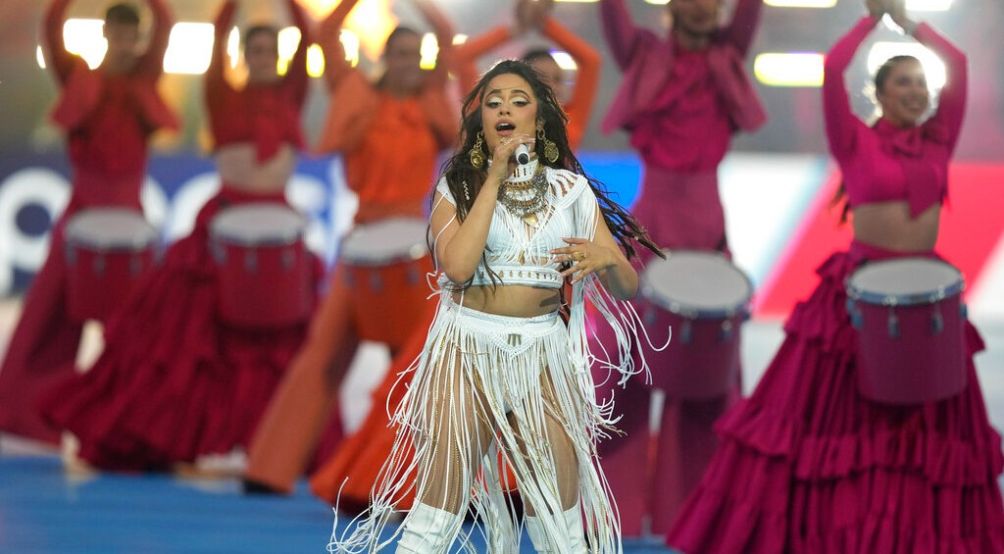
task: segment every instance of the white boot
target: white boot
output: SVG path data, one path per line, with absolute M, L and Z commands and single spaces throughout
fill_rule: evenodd
M 540 518 L 535 516 L 527 516 L 524 521 L 527 533 L 535 549 L 539 553 L 570 554 L 584 554 L 588 553 L 584 537 L 584 531 L 580 506 L 578 501 L 573 507 L 562 513 L 562 519 L 558 523 L 562 531 L 559 536 L 548 536 Z
M 404 521 L 402 533 L 395 552 L 399 554 L 441 554 L 447 552 L 462 524 L 462 519 L 460 515 L 420 503 L 416 503 Z

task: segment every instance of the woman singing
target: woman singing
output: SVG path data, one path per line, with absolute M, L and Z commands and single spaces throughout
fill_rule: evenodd
M 585 552 L 587 541 L 594 552 L 619 552 L 619 523 L 596 457 L 596 443 L 613 423 L 612 405 L 596 405 L 589 368 L 584 303 L 586 296 L 611 320 L 622 320 L 619 349 L 626 353 L 628 336 L 637 332 L 637 325 L 610 296 L 623 300 L 635 295 L 639 279 L 628 261 L 632 239 L 655 248 L 635 221 L 587 178 L 569 147 L 564 115 L 554 94 L 525 62 L 503 61 L 485 75 L 465 100 L 461 147 L 447 163 L 433 201 L 430 231 L 437 263 L 442 272 L 440 304 L 421 356 L 410 370 L 413 379 L 393 419 L 399 434 L 374 490 L 371 507 L 350 532 L 336 533 L 329 548 L 338 551 L 382 548 L 380 533 L 402 498 L 413 492 L 416 500 L 399 531 L 398 553 L 444 553 L 457 535 L 468 506 L 481 515 L 492 551 L 516 552 L 522 524 L 500 482 L 496 453 L 500 448 L 513 470 L 526 512 L 525 525 L 537 551 Z M 574 283 L 568 323 L 560 317 L 561 287 L 567 277 Z M 527 164 L 514 163 L 514 155 L 522 145 L 530 149 Z M 615 368 L 625 375 L 645 370 L 629 366 Z

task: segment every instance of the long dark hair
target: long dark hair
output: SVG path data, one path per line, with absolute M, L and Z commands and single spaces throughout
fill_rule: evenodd
M 888 59 L 878 68 L 873 79 L 873 86 L 876 95 L 883 91 L 886 83 L 894 68 L 904 62 L 913 62 L 920 63 L 919 59 L 910 55 L 896 55 Z M 831 206 L 841 206 L 840 224 L 845 223 L 848 219 L 848 215 L 850 211 L 850 206 L 846 191 L 846 185 L 843 180 L 831 203 Z
M 604 221 L 629 259 L 635 255 L 634 241 L 662 256 L 661 251 L 644 229 L 626 210 L 611 199 L 605 187 L 597 180 L 587 175 L 569 145 L 566 129 L 567 117 L 550 87 L 545 84 L 534 69 L 526 62 L 515 60 L 502 60 L 486 72 L 464 100 L 462 111 L 463 117 L 457 151 L 444 163 L 442 172 L 455 201 L 458 220 L 463 221 L 469 212 L 487 176 L 487 167 L 475 168 L 471 163 L 468 152 L 473 148 L 478 136 L 482 131 L 481 103 L 489 82 L 497 76 L 507 74 L 517 75 L 527 81 L 538 101 L 537 120 L 542 123 L 544 135 L 558 147 L 559 157 L 552 163 L 544 160 L 544 141 L 536 141 L 535 148 L 539 163 L 558 169 L 565 169 L 586 177 L 597 199 Z M 487 149 L 483 148 L 485 159 L 489 156 Z

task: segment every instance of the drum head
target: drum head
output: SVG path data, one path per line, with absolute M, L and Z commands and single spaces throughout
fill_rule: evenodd
M 642 293 L 650 301 L 674 313 L 696 317 L 727 317 L 744 309 L 752 295 L 752 285 L 750 279 L 724 256 L 718 253 L 694 251 L 667 251 L 667 259 L 654 258 L 645 269 L 642 275 Z
M 213 219 L 210 225 L 210 232 L 213 237 L 231 243 L 246 245 L 265 245 L 290 244 L 299 240 L 307 226 L 303 216 L 288 206 L 278 203 L 255 203 L 225 209 Z
M 100 208 L 84 210 L 70 218 L 65 231 L 67 241 L 73 244 L 90 247 L 100 251 L 119 250 L 127 250 L 132 251 L 145 249 L 156 240 L 158 234 L 139 212 L 123 208 Z
M 853 274 L 848 281 L 847 288 L 849 296 L 867 303 L 885 305 L 904 305 L 927 304 L 962 292 L 964 282 L 960 271 L 946 262 L 928 258 L 910 257 L 868 263 Z
M 401 260 L 414 260 L 425 256 L 428 251 L 426 240 L 427 222 L 418 218 L 394 218 L 357 226 L 344 240 L 341 246 L 341 256 L 346 262 L 367 265 L 379 265 Z

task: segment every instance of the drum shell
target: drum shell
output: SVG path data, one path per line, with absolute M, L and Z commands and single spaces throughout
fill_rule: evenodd
M 647 302 L 643 314 L 645 325 L 650 332 L 671 328 L 673 332 L 672 339 L 666 349 L 660 352 L 650 350 L 646 352 L 647 360 L 652 369 L 654 386 L 665 391 L 668 396 L 685 399 L 708 399 L 721 397 L 729 393 L 736 385 L 740 368 L 740 331 L 746 313 L 738 313 L 728 317 L 687 317 L 664 309 Z M 723 332 L 723 326 L 729 330 Z
M 426 275 L 434 270 L 431 255 L 426 254 L 417 259 L 397 259 L 381 265 L 355 263 L 351 260 L 341 259 L 342 271 L 347 286 L 352 290 L 352 316 L 360 339 L 385 343 L 393 350 L 400 349 L 415 331 L 417 325 L 427 320 L 424 315 L 429 309 L 429 287 L 426 281 Z
M 891 307 L 857 301 L 850 302 L 852 319 L 858 331 L 858 386 L 861 394 L 872 401 L 890 404 L 917 404 L 940 400 L 959 394 L 967 386 L 967 373 L 964 318 L 960 295 L 956 294 L 930 304 Z M 934 314 L 940 314 L 940 332 L 935 332 Z M 898 337 L 891 332 L 891 327 L 898 327 Z M 895 325 L 890 324 L 890 314 L 894 314 Z
M 219 288 L 218 312 L 221 319 L 231 325 L 248 328 L 271 328 L 287 326 L 307 321 L 314 306 L 313 281 L 313 261 L 302 240 L 297 240 L 288 244 L 238 244 L 221 237 L 214 237 L 212 247 L 218 268 Z
M 67 236 L 66 245 L 67 279 L 67 314 L 71 320 L 82 323 L 88 320 L 106 321 L 115 308 L 123 304 L 137 284 L 155 265 L 157 260 L 153 243 L 141 249 L 102 249 L 89 245 L 77 243 Z

